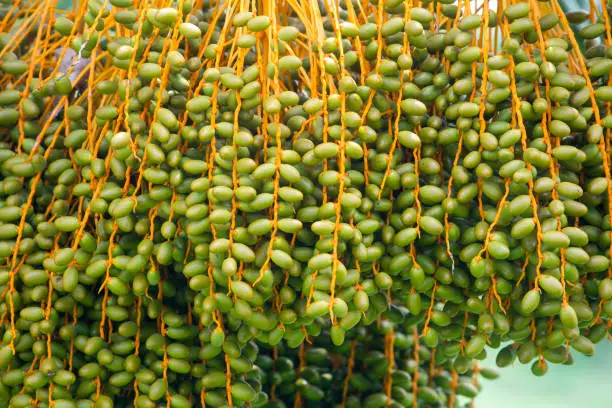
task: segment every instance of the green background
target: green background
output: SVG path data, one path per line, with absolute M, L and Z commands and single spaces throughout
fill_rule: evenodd
M 543 377 L 536 377 L 531 373 L 529 365 L 522 365 L 516 361 L 514 366 L 500 369 L 501 377 L 495 381 L 482 380 L 483 390 L 474 403 L 475 408 L 612 408 L 612 342 L 605 341 L 597 346 L 595 357 L 586 357 L 573 353 L 575 361 L 573 366 L 549 365 L 549 372 Z M 588 0 L 560 0 L 565 11 L 574 10 L 588 6 Z M 483 366 L 495 367 L 496 350 L 489 350 L 489 355 Z M 71 7 L 72 0 L 58 0 L 58 8 L 67 9 Z M 495 8 L 495 1 L 491 5 Z
M 58 0 L 56 7 L 60 9 L 64 9 L 64 10 L 72 8 L 73 0 Z
M 483 391 L 476 399 L 474 408 L 612 408 L 612 342 L 604 340 L 596 348 L 596 354 L 592 357 L 583 356 L 576 352 L 572 353 L 575 361 L 573 366 L 556 365 L 550 364 L 548 372 L 544 377 L 537 377 L 532 374 L 529 365 L 521 365 L 518 361 L 511 367 L 499 369 L 501 374 L 500 378 L 492 381 L 482 379 Z M 488 359 L 482 363 L 483 366 L 496 367 L 495 362 L 496 350 L 489 350 Z

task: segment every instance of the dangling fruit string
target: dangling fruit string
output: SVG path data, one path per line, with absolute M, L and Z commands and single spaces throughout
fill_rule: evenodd
M 434 285 L 433 285 L 430 299 L 430 303 L 428 308 L 426 312 L 426 317 L 424 325 L 422 332 L 422 336 L 426 335 L 428 333 L 429 329 L 429 324 L 433 314 L 433 311 L 435 303 L 435 294 L 438 287 L 438 283 L 434 279 Z
M 53 298 L 54 288 L 52 283 L 54 279 L 54 275 L 53 271 L 47 271 L 48 279 L 48 292 L 46 300 L 46 304 L 44 310 L 44 317 L 45 321 L 50 321 L 51 317 Z M 53 357 L 52 348 L 52 333 L 47 333 L 46 338 L 47 359 L 51 361 Z M 53 407 L 54 404 L 53 399 L 53 395 L 55 384 L 53 381 L 50 381 L 49 388 L 48 402 L 50 407 Z M 48 255 L 53 255 L 57 251 L 59 247 L 58 243 L 59 243 L 60 236 L 59 234 L 55 237 L 52 250 Z M 43 361 L 41 358 L 41 366 Z
M 344 380 L 341 407 L 344 408 L 346 407 L 347 398 L 348 394 L 350 381 L 353 371 L 355 364 L 355 357 L 356 347 L 357 341 L 352 339 L 351 344 L 349 357 L 347 363 L 347 372 L 346 376 Z
M 138 295 L 136 302 L 136 307 L 135 305 L 136 313 L 136 331 L 134 339 L 134 355 L 139 357 L 140 343 L 141 330 L 142 308 L 142 297 Z M 135 395 L 134 402 L 134 407 L 137 408 L 137 403 L 139 392 L 138 382 L 137 378 L 134 382 L 133 387 Z
M 389 149 L 387 165 L 381 183 L 378 195 L 379 201 L 384 189 L 386 181 L 390 173 L 393 160 L 393 155 L 397 146 L 399 131 L 399 124 L 401 117 L 401 105 L 399 102 L 397 105 L 393 131 L 393 140 Z M 398 102 L 402 100 L 404 83 L 405 70 L 401 69 L 399 75 L 400 84 L 397 98 Z M 406 35 L 403 35 L 403 39 L 401 53 L 410 56 L 410 47 Z M 408 4 L 405 4 L 404 21 L 408 21 L 410 8 Z
M 508 68 L 510 80 L 510 88 L 512 100 L 511 108 L 513 113 L 513 118 L 515 119 L 521 133 L 521 144 L 523 153 L 527 150 L 527 133 L 520 108 L 521 102 L 517 92 L 516 84 L 515 67 L 513 58 L 508 58 L 509 63 Z M 534 194 L 534 184 L 532 179 L 528 180 L 529 196 L 532 208 L 533 219 L 536 226 L 536 241 L 537 239 L 536 252 L 538 261 L 536 267 L 536 278 L 534 284 L 535 289 L 539 291 L 539 286 L 540 270 L 543 258 L 541 250 L 542 240 L 542 229 L 538 215 L 538 203 Z M 503 18 L 499 21 L 504 38 L 509 38 L 509 30 L 507 20 Z M 502 0 L 498 9 L 504 9 L 506 1 Z M 527 169 L 531 171 L 531 163 L 526 164 Z
M 39 23 L 37 32 L 33 47 L 33 54 L 31 57 L 32 61 L 39 61 L 39 54 L 41 49 L 44 49 L 41 44 L 44 25 L 51 25 L 49 24 L 44 24 L 49 17 L 49 10 L 53 10 L 52 1 L 54 0 L 44 0 L 42 3 L 42 9 L 43 17 Z M 18 107 L 19 117 L 18 123 L 19 135 L 17 146 L 17 152 L 22 153 L 22 145 L 25 139 L 24 128 L 24 122 L 25 116 L 23 103 L 19 103 Z M 34 73 L 35 63 L 30 63 L 27 72 L 27 77 L 23 91 L 21 95 L 22 101 L 28 98 Z
M 239 115 L 241 111 L 242 103 L 242 99 L 238 91 L 236 94 L 236 106 L 233 117 L 233 127 L 232 148 L 233 152 L 232 169 L 232 186 L 235 193 L 238 188 L 237 172 L 238 152 L 238 147 L 236 143 L 237 135 L 239 132 Z M 231 200 L 231 214 L 229 236 L 228 259 L 232 257 L 232 248 L 234 240 L 234 234 L 236 222 L 237 210 L 236 194 L 233 194 Z M 236 72 L 239 76 L 243 73 L 244 57 L 246 53 L 241 47 L 238 53 L 236 67 Z M 246 6 L 244 0 L 240 4 L 240 10 L 244 11 Z M 231 277 L 228 277 L 228 289 L 231 289 Z M 236 31 L 241 31 L 239 27 Z M 238 280 L 240 280 L 241 276 L 238 276 Z M 234 33 L 238 36 L 237 32 Z
M 345 179 L 347 177 L 345 167 L 345 149 L 346 125 L 345 121 L 346 109 L 346 93 L 340 88 L 340 99 L 341 103 L 340 110 L 340 116 L 341 130 L 340 139 L 338 143 L 338 159 L 337 159 L 339 178 L 338 192 L 335 205 L 335 217 L 332 242 L 332 267 L 330 285 L 330 289 L 329 312 L 332 325 L 336 326 L 336 321 L 333 309 L 335 297 L 336 282 L 339 259 L 338 249 L 339 243 L 339 234 L 341 226 L 342 213 L 342 199 L 344 191 Z M 338 45 L 340 72 L 340 76 L 346 75 L 342 37 L 340 30 L 339 11 L 339 4 L 334 8 L 325 0 L 325 5 L 329 14 L 332 18 L 332 25 Z
M 454 408 L 456 392 L 458 384 L 458 375 L 456 370 L 452 368 L 451 373 L 451 381 L 450 388 L 451 386 L 451 391 L 448 402 L 448 408 Z
M 552 145 L 547 124 L 552 120 L 551 103 L 549 94 L 550 88 L 550 81 L 545 76 L 544 80 L 545 84 L 545 98 L 547 102 L 547 110 L 540 122 L 543 135 L 543 139 L 546 145 L 546 152 L 550 157 L 550 163 L 549 170 L 551 178 L 553 181 L 552 196 L 553 200 L 558 200 L 557 182 L 558 176 L 557 172 L 558 164 L 552 153 Z M 562 304 L 566 306 L 567 302 L 565 275 L 565 269 L 566 263 L 565 254 L 566 252 L 565 248 L 560 248 L 559 251 L 561 260 L 559 268 L 560 274 L 560 279 L 562 287 Z M 538 37 L 537 45 L 539 49 L 543 64 L 546 64 L 547 60 L 544 45 L 544 40 L 540 25 L 536 24 L 536 30 Z M 534 18 L 537 22 L 541 19 L 540 12 L 535 0 L 529 0 Z M 555 218 L 558 232 L 562 230 L 562 223 L 558 214 Z M 537 99 L 540 95 L 539 86 L 536 85 L 535 90 Z M 556 140 L 557 144 L 559 143 L 558 137 Z
M 412 377 L 412 408 L 416 408 L 419 406 L 418 393 L 419 376 L 420 348 L 420 341 L 418 329 L 416 326 L 413 329 L 413 346 L 414 350 L 413 355 L 413 359 L 415 363 L 416 368 Z
M 305 366 L 305 346 L 303 342 L 299 347 L 298 358 L 299 364 L 296 377 L 299 379 Z M 298 408 L 301 407 L 302 399 L 300 390 L 296 390 L 294 400 L 294 408 Z
M 304 2 L 304 9 L 310 11 L 309 22 L 313 30 L 313 35 L 316 39 L 318 44 L 316 48 L 316 56 L 318 57 L 314 62 L 320 71 L 319 76 L 315 78 L 321 81 L 321 95 L 323 103 L 322 107 L 323 111 L 322 115 L 323 119 L 322 134 L 323 143 L 327 143 L 328 139 L 329 122 L 328 109 L 328 85 L 332 92 L 333 81 L 328 81 L 328 75 L 325 70 L 325 61 L 321 46 L 325 39 L 325 31 L 323 26 L 323 22 L 319 6 L 315 0 L 300 0 Z M 315 270 L 311 277 L 311 284 L 307 299 L 307 307 L 311 304 L 312 299 L 314 295 L 314 283 L 319 271 Z M 322 205 L 326 204 L 328 199 L 327 190 L 327 186 L 322 186 Z M 328 171 L 328 159 L 323 159 L 323 172 Z M 317 85 L 313 80 L 313 86 Z
M 479 367 L 478 360 L 474 360 L 472 372 L 473 374 L 473 379 L 472 384 L 473 382 L 474 387 L 478 388 L 478 375 L 480 371 Z M 470 403 L 470 408 L 474 408 L 474 399 L 472 399 Z
M 392 399 L 392 392 L 393 380 L 392 375 L 394 368 L 395 363 L 394 354 L 394 346 L 395 338 L 393 328 L 385 336 L 385 354 L 388 364 L 387 370 L 384 377 L 383 386 L 384 392 L 386 396 L 386 406 L 390 406 Z M 432 360 L 433 362 L 433 355 Z
M 278 230 L 280 178 L 280 170 L 282 162 L 282 156 L 283 146 L 281 137 L 280 116 L 279 111 L 274 114 L 274 133 L 276 147 L 274 163 L 273 197 L 272 220 L 272 227 L 265 260 L 259 271 L 259 275 L 252 285 L 254 287 L 263 279 L 265 271 L 269 269 L 276 236 Z M 271 22 L 270 28 L 266 32 L 265 41 L 262 46 L 274 52 L 266 54 L 268 57 L 266 67 L 270 64 L 274 67 L 274 72 L 272 86 L 274 98 L 280 95 L 279 70 L 278 64 L 279 58 L 278 46 L 276 42 L 277 34 L 277 19 L 276 2 L 269 0 L 266 3 L 267 12 Z M 265 121 L 261 127 L 267 128 Z M 267 131 L 264 131 L 264 135 L 267 135 Z M 267 85 L 262 88 L 267 89 Z

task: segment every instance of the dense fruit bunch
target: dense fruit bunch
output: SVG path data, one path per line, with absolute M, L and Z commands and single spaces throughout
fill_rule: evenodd
M 475 11 L 469 1 L 413 2 L 409 1 L 197 0 L 95 0 L 76 2 L 72 12 L 56 12 L 53 0 L 44 0 L 2 9 L 0 25 L 0 385 L 0 406 L 23 407 L 321 407 L 461 407 L 478 394 L 478 375 L 493 379 L 495 371 L 477 366 L 489 347 L 500 348 L 497 364 L 530 363 L 535 375 L 545 374 L 548 363 L 572 364 L 572 351 L 593 355 L 595 343 L 607 336 L 612 315 L 610 128 L 612 41 L 608 11 L 563 13 L 556 1 L 499 2 L 497 15 L 484 0 Z

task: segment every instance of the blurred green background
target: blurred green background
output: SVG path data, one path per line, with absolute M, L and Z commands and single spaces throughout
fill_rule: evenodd
M 66 10 L 71 8 L 73 3 L 73 0 L 58 0 L 56 7 L 60 9 Z
M 549 372 L 543 377 L 536 377 L 531 373 L 530 365 L 523 366 L 517 362 L 514 366 L 500 369 L 501 377 L 495 381 L 482 380 L 483 390 L 474 403 L 475 408 L 612 408 L 612 342 L 605 341 L 597 345 L 595 357 L 586 357 L 573 353 L 575 361 L 573 366 L 549 365 Z M 588 7 L 588 0 L 560 0 L 565 11 Z M 495 367 L 496 350 L 489 350 L 489 355 L 483 366 Z M 72 0 L 58 0 L 58 8 L 67 9 L 71 8 Z M 496 0 L 491 0 L 491 8 L 495 10 Z
M 544 377 L 537 377 L 532 374 L 529 365 L 522 365 L 516 361 L 515 366 L 500 369 L 501 378 L 491 381 L 482 379 L 483 391 L 475 400 L 474 408 L 612 408 L 612 342 L 605 340 L 596 346 L 596 354 L 592 357 L 587 357 L 572 352 L 575 361 L 573 366 L 556 365 L 550 364 L 548 372 Z M 495 362 L 496 350 L 490 350 L 487 360 L 482 363 L 483 366 L 496 367 Z

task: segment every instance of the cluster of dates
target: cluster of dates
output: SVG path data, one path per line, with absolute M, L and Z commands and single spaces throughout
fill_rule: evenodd
M 556 1 L 500 1 L 496 14 L 485 0 L 476 11 L 469 2 L 341 1 L 177 1 L 90 0 L 75 3 L 72 12 L 56 13 L 49 0 L 30 8 L 14 6 L 1 13 L 0 56 L 0 403 L 15 407 L 290 407 L 461 407 L 479 393 L 478 377 L 495 378 L 495 371 L 477 366 L 490 348 L 499 349 L 497 365 L 530 364 L 535 375 L 545 374 L 549 363 L 571 364 L 573 351 L 589 355 L 609 331 L 612 314 L 610 131 L 612 40 L 606 7 L 597 16 L 581 11 L 564 14 Z

